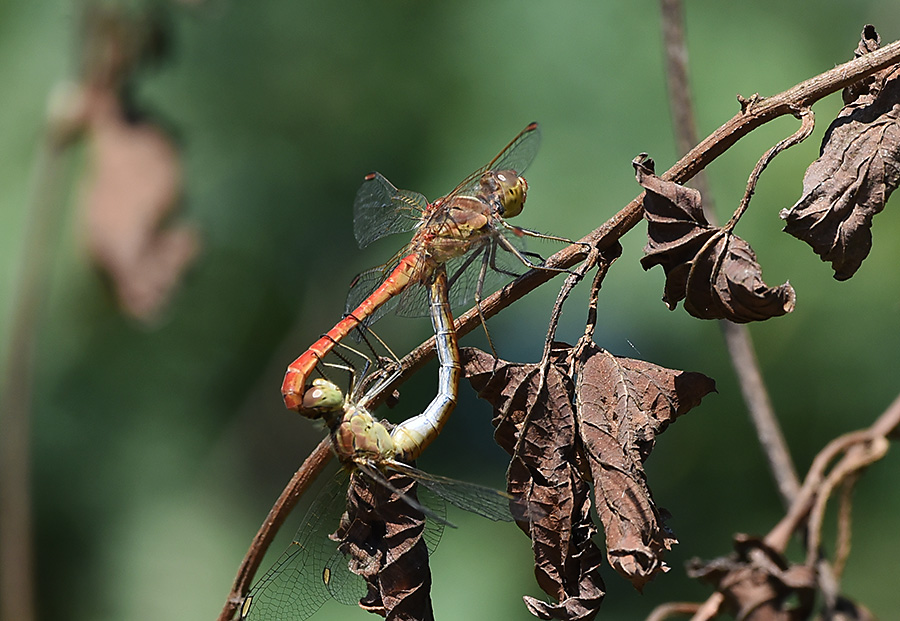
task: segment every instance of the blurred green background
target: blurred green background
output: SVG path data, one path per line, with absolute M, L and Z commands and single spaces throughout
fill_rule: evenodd
M 390 2 L 212 0 L 200 6 L 159 5 L 171 30 L 168 60 L 139 80 L 135 100 L 177 130 L 187 183 L 183 215 L 201 231 L 205 248 L 161 320 L 148 328 L 125 318 L 84 252 L 77 202 L 84 150 L 71 152 L 62 230 L 52 247 L 52 283 L 39 317 L 33 420 L 33 483 L 40 619 L 212 619 L 218 614 L 246 548 L 275 497 L 323 431 L 282 407 L 279 389 L 285 366 L 340 317 L 351 276 L 388 258 L 403 240 L 391 239 L 360 252 L 352 237 L 351 202 L 363 174 L 377 168 L 396 184 L 436 198 L 491 157 L 531 120 L 542 122 L 544 143 L 528 175 L 530 195 L 519 225 L 577 238 L 602 223 L 638 193 L 630 161 L 646 150 L 664 171 L 676 158 L 666 93 L 657 2 Z M 798 199 L 802 176 L 840 102 L 835 95 L 815 106 L 819 124 L 813 138 L 774 160 L 737 232 L 754 246 L 770 287 L 790 279 L 798 294 L 792 315 L 749 328 L 800 473 L 824 444 L 838 434 L 869 425 L 897 394 L 900 357 L 900 214 L 890 206 L 875 219 L 874 248 L 854 279 L 840 284 L 806 245 L 780 232 L 779 210 Z M 639 268 L 644 226 L 623 238 L 624 254 L 603 285 L 597 341 L 612 352 L 713 376 L 720 391 L 664 434 L 647 466 L 656 501 L 674 514 L 670 524 L 681 542 L 667 559 L 674 569 L 638 594 L 607 568 L 603 619 L 639 619 L 664 600 L 703 600 L 709 591 L 683 577 L 686 558 L 727 555 L 734 532 L 766 533 L 783 512 L 745 412 L 717 325 L 664 308 L 662 271 Z M 735 93 L 772 95 L 850 58 L 864 23 L 874 23 L 886 43 L 900 37 L 900 11 L 892 1 L 752 2 L 688 1 L 687 30 L 699 131 L 705 136 L 737 111 Z M 17 267 L 25 244 L 25 213 L 48 97 L 55 84 L 75 74 L 80 3 L 0 1 L 0 329 L 8 332 Z M 520 595 L 540 595 L 531 575 L 529 542 L 515 528 L 456 513 L 433 562 L 435 608 L 440 619 L 529 619 Z M 898 456 L 893 453 L 866 473 L 856 492 L 853 550 L 844 581 L 845 592 L 887 619 L 899 608 Z M 463 400 L 441 438 L 418 463 L 425 470 L 502 487 L 505 455 L 490 441 L 490 409 L 465 386 Z M 523 361 L 537 360 L 558 280 L 489 322 L 500 356 Z M 783 118 L 750 135 L 708 169 L 722 220 L 737 204 L 752 166 L 767 147 L 795 130 L 796 120 Z M 390 318 L 379 323 L 379 334 L 404 353 L 430 334 L 428 321 Z M 427 402 L 435 383 L 433 364 L 405 388 L 395 421 Z M 583 330 L 585 291 L 570 300 L 558 336 L 573 341 Z M 365 619 L 364 612 L 330 603 L 315 618 Z M 298 510 L 272 551 L 279 554 L 301 515 Z M 474 332 L 462 344 L 483 344 Z

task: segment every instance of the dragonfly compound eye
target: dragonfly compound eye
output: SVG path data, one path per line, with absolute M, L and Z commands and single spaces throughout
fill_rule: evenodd
M 511 218 L 520 214 L 524 206 L 528 187 L 527 181 L 513 170 L 506 170 L 493 173 L 495 174 L 498 187 L 499 201 L 501 206 L 500 215 L 507 218 Z

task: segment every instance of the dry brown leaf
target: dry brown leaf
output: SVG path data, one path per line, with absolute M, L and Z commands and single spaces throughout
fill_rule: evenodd
M 583 352 L 577 372 L 576 392 L 581 443 L 593 476 L 595 502 L 606 536 L 607 556 L 612 566 L 639 590 L 658 573 L 668 571 L 663 556 L 677 541 L 664 523 L 665 517 L 653 502 L 643 465 L 653 448 L 657 435 L 679 416 L 699 404 L 704 396 L 715 390 L 715 382 L 702 374 L 676 371 L 641 361 L 615 356 L 593 344 Z
M 703 213 L 700 192 L 662 179 L 655 175 L 652 159 L 641 156 L 633 161 L 638 183 L 645 188 L 644 215 L 648 222 L 648 243 L 641 263 L 645 271 L 658 264 L 663 266 L 666 276 L 664 300 L 672 311 L 683 298 L 685 308 L 691 315 L 703 319 L 726 319 L 739 323 L 763 320 L 791 312 L 795 304 L 795 293 L 789 282 L 774 288 L 768 287 L 762 279 L 760 266 L 750 245 L 730 231 L 709 225 Z
M 665 570 L 663 555 L 675 542 L 652 501 L 643 466 L 659 433 L 715 387 L 713 381 L 703 375 L 674 371 L 638 361 L 613 356 L 595 346 L 588 347 L 575 367 L 577 378 L 569 376 L 574 351 L 559 343 L 553 348 L 545 382 L 541 382 L 540 365 L 502 362 L 475 348 L 460 350 L 466 374 L 479 395 L 494 406 L 495 439 L 513 457 L 508 474 L 508 491 L 537 510 L 520 526 L 532 537 L 536 577 L 541 588 L 560 602 L 554 605 L 526 597 L 526 604 L 535 615 L 545 619 L 592 619 L 598 612 L 605 590 L 599 571 L 601 554 L 590 538 L 596 530 L 590 518 L 590 491 L 588 479 L 593 479 L 595 501 L 606 533 L 607 557 L 615 569 L 639 589 L 658 572 Z
M 877 617 L 867 608 L 863 605 L 839 595 L 833 609 L 824 611 L 817 617 L 818 621 L 877 621 Z
M 706 562 L 695 559 L 690 562 L 687 572 L 690 576 L 714 585 L 725 597 L 725 610 L 736 618 L 746 621 L 796 621 L 809 618 L 815 598 L 815 572 L 803 565 L 791 565 L 782 554 L 768 546 L 761 540 L 739 534 L 735 539 L 736 552 L 729 557 Z
M 809 244 L 822 260 L 831 262 L 835 280 L 845 280 L 853 276 L 870 251 L 872 243 L 871 226 L 874 215 L 880 212 L 900 181 L 900 68 L 896 64 L 845 90 L 844 97 L 845 105 L 825 134 L 820 157 L 809 166 L 804 177 L 802 197 L 790 208 L 782 210 L 780 216 L 787 222 L 784 231 Z M 880 39 L 872 26 L 866 26 L 856 53 L 857 57 L 878 48 Z
M 99 267 L 109 275 L 123 310 L 141 320 L 151 320 L 171 295 L 180 277 L 197 253 L 199 245 L 196 233 L 186 225 L 172 226 L 165 222 L 179 204 L 182 183 L 181 168 L 176 147 L 168 136 L 157 127 L 147 123 L 133 123 L 126 119 L 116 94 L 107 89 L 94 89 L 88 100 L 88 134 L 91 146 L 91 163 L 83 198 L 88 249 Z
M 605 592 L 599 570 L 602 554 L 590 538 L 596 531 L 590 517 L 589 485 L 580 474 L 577 462 L 575 416 L 571 398 L 573 387 L 570 379 L 554 365 L 550 366 L 545 387 L 540 389 L 538 366 L 500 362 L 494 370 L 494 357 L 474 348 L 463 348 L 461 355 L 466 373 L 479 395 L 494 405 L 495 440 L 513 457 L 508 471 L 508 492 L 534 508 L 528 520 L 519 522 L 519 526 L 531 537 L 537 582 L 544 591 L 559 602 L 555 605 L 529 597 L 524 598 L 526 605 L 533 614 L 543 619 L 590 620 L 597 614 Z M 525 431 L 517 453 L 516 445 L 523 427 Z
M 360 607 L 395 621 L 428 621 L 434 618 L 430 597 L 431 577 L 428 561 L 428 550 L 423 535 L 425 524 L 425 515 L 412 507 L 393 491 L 356 472 L 352 477 L 347 497 L 347 509 L 333 538 L 341 541 L 339 548 L 350 560 L 351 571 L 365 578 L 368 589 L 366 596 L 360 601 Z M 396 489 L 415 499 L 415 483 L 409 478 L 398 473 L 392 473 L 386 477 Z

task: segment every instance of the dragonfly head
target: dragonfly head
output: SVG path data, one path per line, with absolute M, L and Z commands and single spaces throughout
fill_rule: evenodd
M 344 397 L 340 388 L 332 382 L 321 378 L 317 378 L 312 381 L 311 387 L 304 394 L 300 411 L 310 418 L 321 418 L 343 410 Z
M 509 218 L 519 215 L 523 209 L 528 187 L 527 181 L 513 170 L 487 171 L 481 179 L 481 186 L 494 200 L 496 211 L 500 217 Z

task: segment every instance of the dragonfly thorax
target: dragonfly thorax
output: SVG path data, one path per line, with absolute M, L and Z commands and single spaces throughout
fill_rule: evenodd
M 393 458 L 396 452 L 393 440 L 384 425 L 374 419 L 368 411 L 362 407 L 348 406 L 344 415 L 332 431 L 333 446 L 339 460 L 343 463 L 376 460 Z
M 443 209 L 435 213 L 427 224 L 417 232 L 417 237 L 414 242 L 428 257 L 431 266 L 442 264 L 463 255 L 470 250 L 481 240 L 493 234 L 492 219 L 492 208 L 486 202 L 475 196 L 456 195 L 445 203 Z
M 528 184 L 524 177 L 519 176 L 515 170 L 504 170 L 496 171 L 492 170 L 483 174 L 480 182 L 481 190 L 486 201 L 490 203 L 498 216 L 506 218 L 510 218 L 519 215 L 523 209 L 527 194 Z

